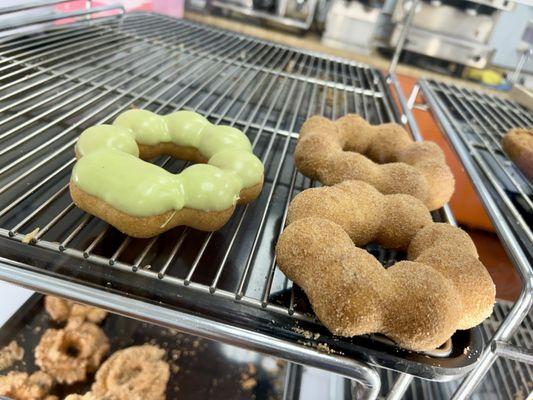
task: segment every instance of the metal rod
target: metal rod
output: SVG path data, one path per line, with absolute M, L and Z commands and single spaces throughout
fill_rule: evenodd
M 524 363 L 533 364 L 533 350 L 519 347 L 510 344 L 500 340 L 496 340 L 491 343 L 491 350 L 498 356 L 503 357 Z
M 419 0 L 411 0 L 411 6 L 403 24 L 398 41 L 393 56 L 389 69 L 389 75 L 395 74 L 396 68 L 399 61 L 400 56 L 406 42 L 409 31 L 413 20 L 416 13 L 416 9 L 418 6 Z
M 11 24 L 9 19 L 3 22 L 2 26 L 2 30 L 8 30 L 17 28 L 23 26 L 27 26 L 39 23 L 50 22 L 63 19 L 81 17 L 86 15 L 108 11 L 117 10 L 122 14 L 126 11 L 123 5 L 110 5 L 108 6 L 101 6 L 88 10 L 84 9 L 76 10 L 64 13 L 43 14 L 34 16 L 21 18 L 11 18 L 17 22 Z
M 386 398 L 388 400 L 401 400 L 412 382 L 414 378 L 413 376 L 405 373 L 400 373 L 394 384 L 390 389 L 388 394 Z
M 283 396 L 283 400 L 300 400 L 300 393 L 303 367 L 302 365 L 289 362 L 286 366 L 284 387 Z
M 172 249 L 165 263 L 161 269 L 158 273 L 158 278 L 162 280 L 167 270 L 178 251 L 182 245 L 186 237 L 188 232 L 188 228 L 185 228 L 180 236 L 178 240 Z

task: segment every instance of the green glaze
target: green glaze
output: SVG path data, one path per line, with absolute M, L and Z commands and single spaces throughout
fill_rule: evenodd
M 251 152 L 251 143 L 244 133 L 237 129 L 229 126 L 217 125 L 212 125 L 205 128 L 204 129 L 198 148 L 201 153 L 208 159 L 221 150 L 230 149 L 243 150 L 246 152 Z
M 82 132 L 76 145 L 77 154 L 81 157 L 93 151 L 104 147 L 119 150 L 133 155 L 137 157 L 139 156 L 139 151 L 138 146 L 131 134 L 129 130 L 119 126 L 116 126 L 103 124 L 90 127 L 83 132 Z
M 188 146 L 198 148 L 202 134 L 203 129 L 210 124 L 206 118 L 199 114 L 191 111 L 177 111 L 163 117 L 167 123 L 171 141 L 177 145 L 182 146 Z
M 227 126 L 212 125 L 202 115 L 189 111 L 178 111 L 162 117 L 147 110 L 135 109 L 124 112 L 118 116 L 112 125 L 100 125 L 92 127 L 83 132 L 76 146 L 80 157 L 73 169 L 72 179 L 80 189 L 104 201 L 117 209 L 134 216 L 148 216 L 160 214 L 170 210 L 179 210 L 185 207 L 206 211 L 223 211 L 235 205 L 241 190 L 259 184 L 263 178 L 264 166 L 252 152 L 250 141 L 240 130 Z M 209 160 L 207 164 L 199 164 L 186 168 L 181 174 L 172 174 L 159 167 L 139 159 L 138 143 L 155 145 L 161 142 L 172 142 L 177 145 L 194 147 Z
M 222 169 L 231 171 L 237 175 L 241 179 L 244 188 L 249 188 L 261 182 L 264 171 L 264 167 L 260 160 L 251 153 L 231 149 L 229 150 L 223 150 L 218 152 L 210 158 L 208 164 L 213 165 Z
M 115 208 L 133 216 L 147 216 L 160 214 L 172 209 L 179 210 L 185 206 L 185 196 L 182 185 L 178 181 L 175 175 L 155 165 L 146 162 L 128 153 L 112 149 L 100 149 L 86 155 L 77 161 L 73 169 L 72 178 L 74 182 L 81 190 L 102 200 Z
M 237 203 L 242 186 L 242 181 L 229 171 L 223 170 L 217 167 L 205 164 L 196 164 L 185 169 L 182 173 L 178 175 L 184 189 L 186 199 L 185 203 L 187 207 L 208 211 L 220 211 L 225 210 Z
M 127 153 L 112 149 L 99 149 L 78 160 L 74 167 L 72 177 L 75 184 L 85 192 L 103 200 L 113 207 L 133 216 L 148 216 L 161 214 L 170 210 L 178 211 L 184 207 L 206 211 L 223 211 L 235 205 L 242 187 L 242 181 L 231 172 L 206 164 L 199 164 L 186 168 L 181 174 L 173 174 L 157 166 L 144 161 Z
M 141 109 L 131 109 L 119 115 L 112 124 L 115 125 L 130 129 L 135 140 L 138 143 L 150 145 L 155 145 L 161 142 L 169 142 L 170 140 L 167 123 L 163 117 L 149 111 Z

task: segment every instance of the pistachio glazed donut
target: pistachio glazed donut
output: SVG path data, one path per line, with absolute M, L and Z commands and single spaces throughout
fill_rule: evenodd
M 74 148 L 78 159 L 74 166 L 69 186 L 73 201 L 81 209 L 106 221 L 127 235 L 142 238 L 151 237 L 177 226 L 184 225 L 204 231 L 214 231 L 223 226 L 231 216 L 237 203 L 249 203 L 259 196 L 263 185 L 264 173 L 263 163 L 252 153 L 251 143 L 244 133 L 234 127 L 212 124 L 200 114 L 189 111 L 179 111 L 163 116 L 141 109 L 133 109 L 120 114 L 111 125 L 97 125 L 84 130 Z M 144 160 L 164 154 L 196 163 L 179 173 L 174 174 Z

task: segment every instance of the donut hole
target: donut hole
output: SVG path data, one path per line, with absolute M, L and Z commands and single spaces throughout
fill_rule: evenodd
M 397 262 L 407 260 L 407 253 L 404 251 L 388 249 L 374 242 L 372 242 L 364 246 L 364 249 L 377 259 L 382 265 L 386 269 L 392 266 Z
M 81 343 L 77 340 L 73 338 L 66 338 L 63 344 L 62 348 L 62 352 L 68 356 L 68 357 L 75 358 L 79 357 L 82 351 L 82 347 Z

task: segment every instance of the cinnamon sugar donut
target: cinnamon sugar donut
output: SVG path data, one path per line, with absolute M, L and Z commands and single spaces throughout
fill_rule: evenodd
M 107 315 L 107 311 L 95 307 L 79 304 L 66 299 L 48 295 L 45 298 L 45 308 L 47 312 L 54 321 L 61 322 L 65 322 L 72 318 L 89 321 L 97 324 L 104 320 Z
M 102 365 L 96 373 L 95 381 L 92 387 L 92 392 L 95 397 L 106 396 L 114 400 L 165 400 L 166 387 L 170 374 L 169 364 L 163 360 L 165 351 L 155 346 L 149 345 L 141 346 L 133 346 L 113 353 Z
M 335 186 L 309 189 L 298 194 L 290 204 L 287 219 L 287 226 L 280 236 L 276 249 L 278 264 L 287 277 L 303 288 L 317 316 L 332 333 L 343 336 L 350 336 L 373 333 L 381 333 L 391 338 L 401 346 L 413 350 L 429 350 L 440 346 L 458 329 L 467 329 L 478 324 L 491 314 L 495 296 L 495 287 L 486 269 L 478 259 L 474 244 L 465 232 L 451 225 L 433 223 L 427 209 L 421 201 L 404 194 L 383 195 L 370 185 L 361 181 L 345 181 Z M 401 261 L 386 270 L 369 252 L 357 247 L 373 241 L 385 247 L 408 251 L 408 261 Z
M 423 201 L 430 210 L 438 209 L 448 202 L 454 190 L 454 178 L 446 162 L 442 150 L 433 142 L 414 142 L 406 131 L 396 123 L 390 123 L 373 126 L 355 114 L 349 114 L 335 121 L 319 116 L 313 116 L 303 124 L 295 151 L 295 164 L 301 173 L 326 185 L 333 185 L 342 181 L 355 179 L 367 182 L 384 194 L 402 193 L 411 195 Z
M 97 325 L 87 322 L 74 321 L 76 322 L 63 329 L 47 329 L 35 350 L 35 359 L 38 366 L 60 383 L 71 384 L 86 380 L 87 374 L 96 370 L 109 349 L 109 342 L 107 337 Z
M 54 381 L 51 376 L 41 371 L 37 371 L 30 375 L 25 372 L 10 371 L 6 376 L 0 376 L 0 396 L 6 396 L 14 400 L 47 400 L 58 399 L 54 396 L 49 396 L 50 391 L 54 385 Z
M 533 129 L 516 128 L 511 130 L 503 137 L 502 144 L 504 151 L 509 157 L 518 167 L 530 181 L 533 181 Z
M 92 393 L 92 392 L 88 392 L 82 395 L 76 394 L 72 394 L 66 397 L 64 400 L 116 400 L 116 398 L 112 396 L 108 396 L 106 395 L 102 396 L 98 396 Z M 136 399 L 131 399 L 134 400 Z

